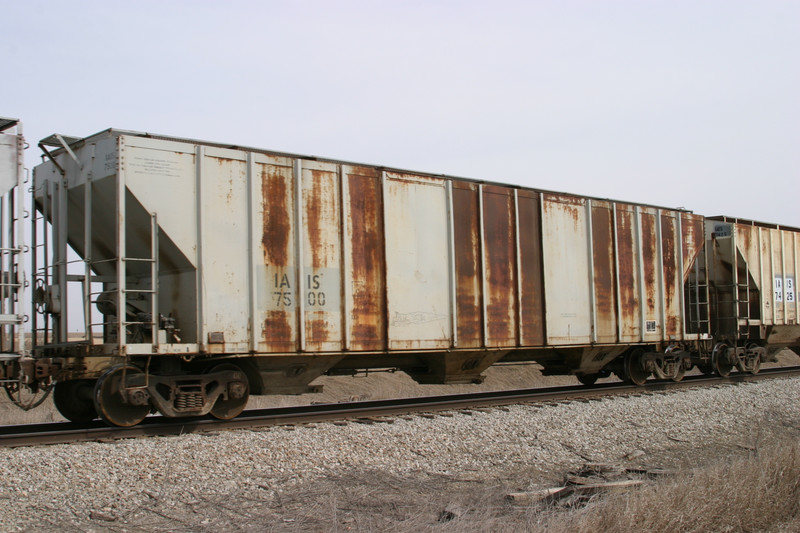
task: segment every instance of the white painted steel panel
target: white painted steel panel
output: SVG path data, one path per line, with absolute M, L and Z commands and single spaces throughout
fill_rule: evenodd
M 17 184 L 18 168 L 18 136 L 5 134 L 0 133 L 0 196 L 4 195 L 13 188 Z
M 661 315 L 662 331 L 665 339 L 678 340 L 683 337 L 683 327 L 680 320 L 683 313 L 682 302 L 680 297 L 683 283 L 683 267 L 678 260 L 680 253 L 679 249 L 682 245 L 682 240 L 680 236 L 678 222 L 679 213 L 661 211 L 662 266 L 663 278 Z M 667 234 L 671 238 L 666 238 Z
M 159 225 L 191 263 L 197 267 L 197 235 L 196 222 L 197 218 L 196 197 L 195 157 L 193 145 L 126 136 L 123 140 L 123 148 L 122 155 L 126 186 L 148 211 L 157 213 Z
M 543 195 L 542 226 L 542 239 L 544 266 L 546 305 L 546 329 L 549 345 L 564 345 L 590 342 L 591 329 L 588 242 L 585 199 L 574 197 Z
M 449 289 L 451 281 L 450 263 L 448 253 L 448 215 L 446 190 L 444 180 L 415 177 L 404 175 L 388 174 L 384 185 L 385 197 L 385 225 L 387 264 L 387 289 L 389 320 L 389 348 L 394 349 L 428 349 L 449 347 L 452 327 Z
M 202 234 L 204 253 L 201 285 L 203 292 L 204 318 L 203 329 L 209 336 L 219 331 L 224 334 L 224 345 L 208 344 L 209 351 L 240 352 L 249 349 L 249 303 L 248 255 L 247 206 L 248 196 L 245 161 L 237 158 L 243 156 L 241 152 L 223 151 L 207 147 L 200 177 L 201 190 Z
M 303 287 L 304 319 L 307 350 L 312 351 L 336 351 L 342 349 L 341 271 L 341 253 L 339 181 L 338 168 L 335 164 L 303 161 L 302 199 L 303 209 Z
M 658 231 L 658 210 L 651 208 L 640 208 L 640 233 L 639 244 L 641 248 L 640 256 L 642 260 L 641 270 L 642 278 L 642 293 L 640 299 L 643 311 L 642 320 L 643 320 L 644 340 L 650 342 L 659 342 L 663 337 L 662 309 L 664 304 L 660 290 L 660 286 L 663 281 L 662 263 L 659 257 L 659 251 L 661 244 L 661 235 Z
M 783 308 L 784 324 L 792 324 L 796 323 L 796 285 L 797 277 L 795 267 L 796 263 L 795 256 L 796 252 L 795 245 L 795 238 L 793 233 L 788 231 L 781 231 L 781 238 L 783 262 L 782 269 L 783 280 L 782 284 L 783 294 Z
M 296 268 L 295 184 L 291 159 L 277 158 L 265 164 L 256 164 L 256 178 L 261 184 L 262 192 L 261 231 L 263 262 L 263 274 L 256 273 L 256 280 L 266 280 L 266 288 L 257 287 L 259 316 L 256 319 L 256 328 L 261 330 L 257 338 L 264 339 L 264 350 L 274 352 L 295 351 L 298 347 L 297 299 L 299 295 Z
M 759 232 L 760 266 L 761 291 L 762 315 L 761 320 L 764 325 L 770 325 L 774 324 L 773 263 L 772 259 L 770 230 L 766 228 L 758 228 Z
M 780 325 L 784 324 L 785 313 L 784 296 L 784 281 L 785 277 L 784 268 L 783 239 L 781 230 L 769 229 L 769 237 L 771 248 L 772 273 L 771 278 L 773 281 L 773 316 L 775 325 Z

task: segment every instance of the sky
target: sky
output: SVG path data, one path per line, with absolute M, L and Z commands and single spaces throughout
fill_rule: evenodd
M 77 1 L 0 0 L 4 31 L 0 41 L 0 115 L 22 119 L 30 148 L 26 154 L 29 167 L 39 162 L 38 140 L 55 132 L 83 137 L 110 127 L 213 141 L 693 210 L 703 215 L 727 215 L 800 227 L 800 1 L 762 1 L 377 1 Z

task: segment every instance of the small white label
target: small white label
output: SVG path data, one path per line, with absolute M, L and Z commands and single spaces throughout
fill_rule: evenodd
M 783 278 L 780 276 L 775 276 L 774 281 L 774 298 L 775 302 L 783 302 L 783 297 L 784 293 L 783 288 Z
M 795 296 L 796 298 L 795 287 L 795 281 L 793 277 L 786 277 L 784 282 L 785 290 L 785 301 L 788 303 L 793 303 L 796 301 Z
M 645 323 L 645 329 L 647 333 L 650 333 L 657 332 L 657 322 L 653 320 L 647 320 Z

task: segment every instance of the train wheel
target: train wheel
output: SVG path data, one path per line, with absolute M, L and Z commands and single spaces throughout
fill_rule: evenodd
M 682 381 L 685 375 L 685 369 L 683 366 L 683 364 L 679 364 L 675 374 L 671 378 L 673 382 L 678 382 Z
M 640 386 L 644 385 L 650 373 L 644 369 L 643 360 L 644 351 L 639 348 L 628 353 L 625 357 L 624 367 L 626 380 L 633 384 Z
M 752 366 L 753 367 L 748 370 L 751 374 L 757 374 L 760 370 L 761 363 L 761 359 L 760 356 L 754 359 Z
M 9 399 L 18 407 L 26 411 L 35 408 L 44 402 L 50 394 L 52 390 L 52 381 L 33 383 L 26 383 L 19 363 L 15 361 L 6 370 L 6 378 L 4 381 L 3 387 Z
M 747 345 L 746 356 L 746 361 L 745 368 L 741 369 L 755 375 L 760 371 L 761 363 L 761 357 L 758 352 L 760 347 L 755 343 L 751 343 Z
M 60 414 L 70 421 L 74 422 L 83 423 L 96 419 L 98 415 L 93 398 L 94 380 L 74 380 L 57 382 L 53 392 L 53 400 L 56 408 Z
M 245 382 L 244 390 L 240 392 L 242 397 L 234 398 L 230 390 L 227 399 L 222 396 L 219 397 L 210 412 L 211 415 L 217 419 L 226 420 L 234 418 L 243 412 L 249 398 L 249 384 L 245 376 L 244 384 Z M 212 368 L 210 373 L 232 371 L 244 372 L 239 367 L 233 364 L 227 363 L 218 365 Z
M 119 366 L 108 369 L 98 380 L 94 389 L 94 405 L 101 418 L 109 424 L 124 427 L 131 427 L 142 421 L 150 411 L 150 405 L 135 405 L 123 401 L 122 391 L 123 387 L 123 374 L 129 383 L 131 377 L 143 374 L 138 368 L 131 366 Z
M 712 360 L 715 371 L 720 377 L 729 377 L 735 364 L 731 364 L 728 359 L 728 352 L 730 348 L 726 346 L 720 346 L 714 349 L 714 353 L 712 356 Z
M 599 374 L 595 373 L 591 373 L 587 374 L 577 374 L 576 376 L 580 383 L 587 386 L 591 386 L 594 385 L 599 377 Z

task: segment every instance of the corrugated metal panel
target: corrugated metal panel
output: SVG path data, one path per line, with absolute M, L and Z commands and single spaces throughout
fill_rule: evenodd
M 769 229 L 770 252 L 770 262 L 772 263 L 773 299 L 772 313 L 773 324 L 778 325 L 784 324 L 785 310 L 785 289 L 784 285 L 783 236 L 781 230 Z
M 492 347 L 515 346 L 517 342 L 516 309 L 516 297 L 517 287 L 515 267 L 516 261 L 514 206 L 513 194 L 510 188 L 491 186 L 483 186 L 483 213 L 484 249 L 483 260 L 486 278 L 485 285 L 486 330 L 487 334 L 486 345 Z
M 540 194 L 521 190 L 518 192 L 517 211 L 519 234 L 520 262 L 519 269 L 520 283 L 521 325 L 520 340 L 519 344 L 525 346 L 541 346 L 545 343 L 544 295 L 542 263 L 540 214 Z
M 644 340 L 653 342 L 661 339 L 662 325 L 660 319 L 661 296 L 659 292 L 659 273 L 660 266 L 658 257 L 659 243 L 660 236 L 658 234 L 656 224 L 656 210 L 648 208 L 640 208 L 640 243 L 641 247 L 640 256 L 642 260 L 641 270 L 642 276 L 642 290 L 640 303 L 643 309 L 642 320 L 645 334 Z
M 611 343 L 616 342 L 618 329 L 617 320 L 616 277 L 615 271 L 613 210 L 611 202 L 593 201 L 591 207 L 592 240 L 594 285 L 595 325 L 595 334 L 596 342 L 603 343 Z
M 441 349 L 449 348 L 451 341 L 450 286 L 450 265 L 448 251 L 448 213 L 445 180 L 391 173 L 387 173 L 384 182 L 385 204 L 385 238 L 387 258 L 387 295 L 389 315 L 389 348 L 398 350 Z
M 678 247 L 682 245 L 678 233 L 678 212 L 661 211 L 661 241 L 663 273 L 663 308 L 662 312 L 663 332 L 665 338 L 678 340 L 683 338 L 683 327 L 681 319 L 683 312 L 681 296 L 683 283 L 683 276 L 679 266 Z
M 0 196 L 4 195 L 13 188 L 17 184 L 18 164 L 18 136 L 0 133 Z
M 386 316 L 385 257 L 384 249 L 382 191 L 379 172 L 373 168 L 343 166 L 344 192 L 343 212 L 345 217 L 344 259 L 345 269 L 345 309 L 349 311 L 346 333 L 349 350 L 376 351 L 386 349 Z
M 760 319 L 764 325 L 785 325 L 796 324 L 798 320 L 798 309 L 796 281 L 799 261 L 798 246 L 800 234 L 794 231 L 763 227 L 751 224 L 729 223 L 718 221 L 709 221 L 711 227 L 724 229 L 723 225 L 728 225 L 735 229 L 735 241 L 740 263 L 739 284 L 746 283 L 741 277 L 746 271 L 750 284 L 759 290 L 761 297 L 759 316 L 755 316 L 756 310 L 751 304 L 751 318 Z M 739 312 L 744 312 L 743 305 Z M 755 294 L 750 294 L 753 299 Z
M 793 275 L 791 279 L 791 286 L 786 286 L 787 294 L 794 302 L 792 317 L 794 324 L 800 324 L 800 298 L 798 298 L 798 277 L 800 277 L 800 233 L 791 232 L 792 238 L 792 269 Z M 791 302 L 787 300 L 787 305 L 791 306 Z
M 683 262 L 683 280 L 687 280 L 690 272 L 693 267 L 698 255 L 703 248 L 705 236 L 704 217 L 695 214 L 682 212 L 680 215 L 681 219 L 682 242 L 683 244 L 682 252 Z
M 545 283 L 547 332 L 548 344 L 557 345 L 590 343 L 591 337 L 589 283 L 589 266 L 587 250 L 587 228 L 585 199 L 579 197 L 543 194 L 542 222 Z
M 197 233 L 195 223 L 197 219 L 196 198 L 195 155 L 193 147 L 175 143 L 135 137 L 125 137 L 123 162 L 126 174 L 126 185 L 133 195 L 151 212 L 157 212 L 159 225 L 190 261 L 196 266 Z M 107 164 L 115 170 L 116 164 L 116 144 L 104 139 L 103 145 L 96 148 L 98 155 L 108 154 L 95 159 L 107 160 Z M 99 170 L 95 164 L 95 176 L 114 171 L 112 170 Z M 95 201 L 108 201 L 96 197 Z
M 341 268 L 341 253 L 339 179 L 337 165 L 305 161 L 303 165 L 302 199 L 303 209 L 303 275 L 302 283 L 306 351 L 337 351 L 342 349 Z
M 796 272 L 797 256 L 796 258 L 795 235 L 789 231 L 781 231 L 782 237 L 782 270 L 781 274 L 783 278 L 782 282 L 783 296 L 783 316 L 784 324 L 795 324 L 797 316 L 796 312 L 797 308 L 796 280 L 797 280 Z
M 774 283 L 771 238 L 770 230 L 766 228 L 758 228 L 758 244 L 760 263 L 760 275 L 762 291 L 762 315 L 761 319 L 763 324 L 768 325 L 774 324 L 774 303 L 777 297 L 774 291 Z
M 201 343 L 208 334 L 224 333 L 224 344 L 210 343 L 213 351 L 310 352 L 368 351 L 530 346 L 653 341 L 682 336 L 682 284 L 703 244 L 703 218 L 690 214 L 562 194 L 546 193 L 353 166 L 161 140 L 133 137 L 123 150 L 128 187 L 147 212 L 156 212 L 163 232 L 198 268 Z M 193 285 L 183 266 L 182 277 L 167 287 L 171 297 Z M 796 270 L 783 256 L 774 258 L 791 277 Z
M 617 245 L 618 249 L 617 262 L 617 269 L 619 300 L 620 342 L 636 342 L 641 340 L 641 325 L 639 267 L 637 221 L 638 217 L 634 206 L 626 204 L 616 204 L 617 228 Z
M 295 187 L 293 170 L 290 165 L 258 164 L 257 173 L 260 178 L 262 190 L 263 226 L 261 242 L 265 276 L 267 283 L 266 300 L 261 302 L 259 306 L 264 315 L 263 328 L 264 350 L 277 352 L 293 351 L 298 348 L 297 321 L 296 316 L 297 301 L 295 259 L 295 230 L 294 193 Z
M 247 269 L 249 244 L 246 213 L 249 194 L 247 187 L 245 160 L 236 159 L 244 155 L 240 152 L 208 148 L 205 153 L 206 159 L 200 181 L 202 189 L 200 196 L 202 200 L 202 236 L 204 243 L 203 274 L 205 282 L 201 284 L 205 306 L 203 330 L 208 333 L 224 332 L 224 343 L 208 345 L 211 351 L 240 352 L 249 350 L 249 325 L 250 315 L 249 303 L 250 283 Z
M 453 181 L 453 221 L 456 279 L 456 307 L 458 348 L 476 348 L 482 346 L 483 331 L 482 324 L 482 267 L 480 241 L 478 186 L 472 183 Z

